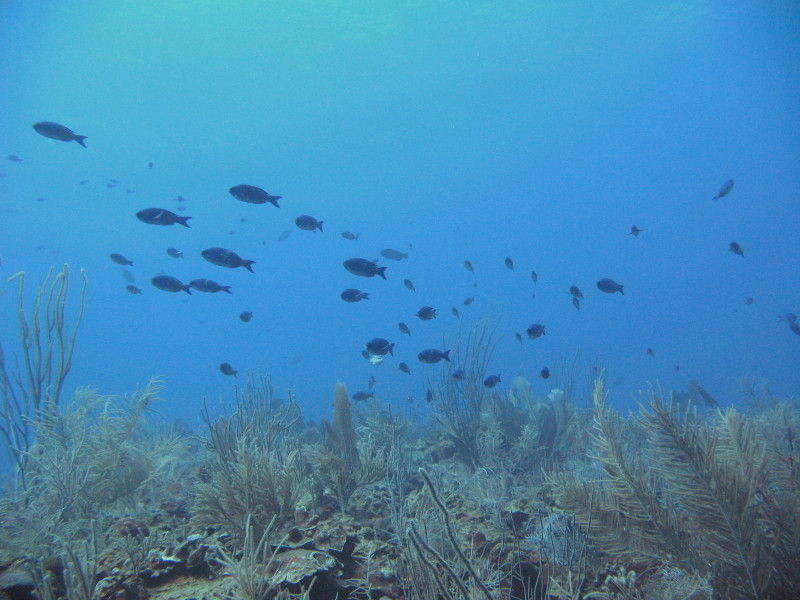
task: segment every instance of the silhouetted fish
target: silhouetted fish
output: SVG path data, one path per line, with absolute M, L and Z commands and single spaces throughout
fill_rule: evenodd
M 734 179 L 729 179 L 723 183 L 716 195 L 713 198 L 713 200 L 717 200 L 725 196 L 730 193 L 734 185 Z
M 483 385 L 488 388 L 494 388 L 497 384 L 501 382 L 501 376 L 498 374 L 492 374 L 484 378 Z
M 507 268 L 513 271 L 514 269 L 514 264 L 513 260 L 509 257 L 506 257 L 504 261 Z
M 135 277 L 133 273 L 129 270 L 124 267 L 120 269 L 122 275 L 124 279 L 130 283 L 134 283 L 135 281 Z
M 234 370 L 234 368 L 228 363 L 223 363 L 219 365 L 219 369 L 224 375 L 229 376 L 233 376 L 238 378 L 237 375 L 238 371 Z
M 535 323 L 527 328 L 527 334 L 530 339 L 536 339 L 544 335 L 545 335 L 545 326 L 539 323 Z
M 118 253 L 113 253 L 109 255 L 109 256 L 112 261 L 117 264 L 122 265 L 128 265 L 133 266 L 133 262 L 129 260 L 122 255 Z
M 216 293 L 222 291 L 232 294 L 230 286 L 223 286 L 212 280 L 208 279 L 195 279 L 190 282 L 189 286 L 199 291 L 209 293 Z
M 580 311 L 580 302 L 579 298 L 573 296 L 572 299 L 572 303 L 575 308 Z
M 79 135 L 75 134 L 72 130 L 62 125 L 52 122 L 40 122 L 32 125 L 36 132 L 45 137 L 61 141 L 75 141 L 85 148 L 85 144 L 83 140 L 87 138 L 87 136 Z
M 411 372 L 409 367 L 405 362 L 401 362 L 398 367 L 401 371 L 407 374 L 410 374 Z
M 463 261 L 462 266 L 467 270 L 474 273 L 474 266 L 472 262 L 468 260 L 464 260 L 466 261 Z
M 416 314 L 417 317 L 422 320 L 430 320 L 436 318 L 437 314 L 435 309 L 429 306 L 422 306 Z
M 408 258 L 408 254 L 392 249 L 385 249 L 381 251 L 381 255 L 385 258 L 392 260 L 399 261 L 403 260 Z
M 576 298 L 584 298 L 582 292 L 579 287 L 572 285 L 569 289 L 569 291 L 572 296 Z
M 250 321 L 253 317 L 253 313 L 249 311 L 244 311 L 240 313 L 239 317 L 241 321 L 246 323 Z
M 744 251 L 740 244 L 734 241 L 730 243 L 729 247 L 729 251 L 739 256 L 744 257 Z
M 323 222 L 318 220 L 310 215 L 299 215 L 295 220 L 297 227 L 303 230 L 308 231 L 314 231 L 318 228 L 322 233 L 323 229 Z
M 451 310 L 452 314 L 457 318 L 459 318 L 460 317 L 458 309 L 456 307 L 452 307 Z
M 243 202 L 255 204 L 261 204 L 270 203 L 279 208 L 278 200 L 282 198 L 281 196 L 273 196 L 269 194 L 264 190 L 255 186 L 245 184 L 241 184 L 230 188 L 229 193 L 235 198 Z
M 416 293 L 416 290 L 414 285 L 412 281 L 408 279 L 404 279 L 404 286 L 411 291 L 415 293 Z
M 623 285 L 617 283 L 613 280 L 609 278 L 601 278 L 597 283 L 597 288 L 606 293 L 613 293 L 618 292 L 624 296 Z
M 23 161 L 22 160 L 19 156 L 13 155 L 8 155 L 7 158 L 9 161 L 17 163 L 21 163 Z
M 450 350 L 444 351 L 445 352 L 435 349 L 425 349 L 418 354 L 418 360 L 426 364 L 434 364 L 439 362 L 444 359 L 448 362 L 450 362 L 449 354 Z
M 184 291 L 191 295 L 190 286 L 184 284 L 176 278 L 165 275 L 159 275 L 152 278 L 151 282 L 153 286 L 164 291 L 171 292 L 175 292 Z
M 539 376 L 543 379 L 547 380 L 550 376 L 550 373 L 549 368 L 546 366 L 541 369 L 540 374 Z
M 515 337 L 519 343 L 523 343 L 523 340 L 522 336 L 519 332 L 515 332 Z
M 292 229 L 286 229 L 281 232 L 276 240 L 280 242 L 285 240 L 290 236 L 293 231 Z
M 633 225 L 628 235 L 632 235 L 638 238 L 639 232 L 640 234 L 643 230 L 639 228 L 635 225 Z
M 401 321 L 398 325 L 398 326 L 401 332 L 405 334 L 410 336 L 411 335 L 410 330 L 406 324 L 402 322 Z
M 365 277 L 372 277 L 377 275 L 384 279 L 386 279 L 385 273 L 386 267 L 380 267 L 375 263 L 366 259 L 360 258 L 352 258 L 343 262 L 344 266 L 350 273 Z
M 193 217 L 185 216 L 180 216 L 168 210 L 159 208 L 147 208 L 136 213 L 137 218 L 144 223 L 163 226 L 169 226 L 177 223 L 189 228 L 187 221 Z
M 354 288 L 348 288 L 342 292 L 340 296 L 344 301 L 348 302 L 353 303 L 368 299 L 368 293 L 359 290 Z
M 387 354 L 393 355 L 393 350 L 394 344 L 383 338 L 375 338 L 366 343 L 364 348 L 371 356 L 384 356 Z
M 142 294 L 142 290 L 134 285 L 130 284 L 126 286 L 126 290 L 131 294 L 133 295 Z
M 466 375 L 464 370 L 462 369 L 455 369 L 457 370 L 453 371 L 451 375 L 454 380 L 460 381 L 464 379 Z
M 170 257 L 175 258 L 183 258 L 184 256 L 183 252 L 182 252 L 175 248 L 171 247 L 166 250 L 166 252 Z
M 256 261 L 243 259 L 239 255 L 232 251 L 221 247 L 212 247 L 201 252 L 201 256 L 209 262 L 218 266 L 230 268 L 244 267 L 253 274 L 252 264 Z
M 370 392 L 360 391 L 352 395 L 353 400 L 358 402 L 363 401 L 369 398 L 374 398 L 374 394 Z
M 463 303 L 465 306 L 469 306 L 470 305 L 474 302 L 475 298 L 473 297 L 469 297 L 465 299 Z
M 360 233 L 353 233 L 349 231 L 345 231 L 341 233 L 342 237 L 349 240 L 356 240 L 360 237 Z

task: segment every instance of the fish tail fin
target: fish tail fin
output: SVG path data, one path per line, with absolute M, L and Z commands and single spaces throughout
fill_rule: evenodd
M 232 294 L 231 290 L 231 286 L 221 286 L 222 290 L 227 293 L 230 294 Z
M 363 293 L 363 299 L 365 300 L 369 299 L 368 293 L 364 292 Z
M 243 265 L 246 269 L 252 273 L 254 273 L 252 266 L 256 261 L 252 260 L 243 260 L 242 263 L 242 267 Z
M 317 226 L 322 233 L 323 231 L 323 223 L 322 221 L 318 221 Z
M 189 285 L 184 285 L 182 289 L 188 294 L 191 295 L 191 290 Z
M 442 358 L 447 361 L 451 363 L 449 355 L 450 351 L 449 349 L 442 354 Z
M 624 295 L 623 286 L 624 285 L 619 285 L 619 292 L 623 295 Z
M 392 344 L 390 344 L 388 349 L 391 356 L 393 356 L 393 352 L 394 344 L 393 342 Z
M 268 196 L 268 201 L 273 204 L 278 208 L 280 208 L 278 201 L 278 200 L 282 198 L 281 196 Z
M 176 218 L 176 222 L 188 228 L 190 228 L 187 221 L 193 217 L 188 216 L 182 217 L 181 216 L 177 216 Z
M 385 267 L 379 267 L 377 271 L 377 274 L 385 280 L 386 280 L 386 277 L 384 273 L 387 267 L 383 266 Z
M 79 143 L 82 147 L 86 148 L 84 141 L 87 137 L 87 136 L 78 135 L 74 135 L 74 140 Z

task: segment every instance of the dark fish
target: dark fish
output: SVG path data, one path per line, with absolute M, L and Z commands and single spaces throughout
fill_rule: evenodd
M 403 260 L 408 258 L 408 254 L 392 249 L 385 249 L 381 251 L 381 255 L 385 258 L 392 260 L 399 261 Z
M 153 167 L 153 163 L 151 160 L 148 164 L 148 168 L 152 169 Z
M 186 201 L 180 194 L 175 200 L 180 203 L 182 203 Z
M 359 290 L 354 288 L 350 288 L 343 291 L 340 296 L 344 301 L 348 302 L 353 303 L 368 299 L 368 293 Z
M 245 184 L 241 184 L 230 188 L 229 192 L 236 199 L 246 203 L 259 204 L 272 203 L 274 206 L 279 207 L 278 200 L 282 198 L 281 196 L 273 196 L 269 194 L 264 190 L 255 186 Z
M 215 293 L 223 291 L 231 295 L 230 286 L 223 286 L 212 280 L 202 278 L 193 280 L 189 284 L 189 286 L 199 291 L 209 293 Z
M 117 184 L 121 183 L 121 181 L 117 179 L 113 178 L 109 180 L 111 181 L 110 182 L 116 185 Z
M 244 311 L 240 313 L 239 317 L 241 321 L 246 323 L 250 321 L 253 317 L 253 313 L 249 311 Z
M 654 356 L 654 350 L 650 347 L 648 347 L 647 350 L 647 354 L 651 356 Z
M 632 235 L 638 238 L 639 232 L 640 234 L 643 230 L 639 228 L 635 225 L 633 225 L 628 235 Z
M 88 182 L 88 180 L 84 179 L 79 182 L 80 185 L 86 185 Z
M 78 135 L 68 128 L 62 125 L 52 122 L 40 122 L 32 125 L 36 132 L 45 137 L 61 141 L 75 141 L 85 148 L 84 140 L 87 136 Z
M 356 240 L 360 237 L 360 233 L 353 233 L 349 231 L 345 231 L 341 233 L 342 237 L 349 240 Z
M 299 228 L 306 231 L 314 231 L 318 229 L 322 232 L 323 230 L 322 225 L 324 223 L 309 215 L 300 215 L 295 219 L 295 223 L 297 226 Z
M 189 228 L 187 221 L 193 217 L 185 216 L 179 216 L 169 210 L 157 208 L 147 208 L 136 213 L 137 218 L 144 223 L 165 226 L 173 225 L 177 223 Z
M 782 321 L 790 324 L 798 321 L 798 317 L 796 314 L 792 313 L 786 313 L 786 314 L 778 317 L 779 321 Z
M 572 285 L 569 289 L 569 291 L 572 296 L 576 298 L 584 298 L 582 292 L 579 287 Z
M 679 372 L 680 370 L 680 366 L 678 365 L 674 365 L 674 368 L 675 372 Z
M 711 199 L 717 200 L 727 195 L 732 189 L 734 185 L 734 179 L 729 179 L 723 183 L 716 195 Z
M 186 210 L 186 207 L 182 205 L 180 206 L 179 206 L 177 210 L 182 212 Z
M 597 288 L 606 293 L 613 293 L 618 292 L 624 296 L 623 285 L 617 283 L 613 280 L 609 278 L 601 278 L 597 283 Z
M 401 332 L 405 334 L 410 336 L 411 334 L 410 330 L 406 324 L 402 322 L 401 321 L 398 325 L 398 326 Z
M 376 383 L 376 379 L 375 379 L 374 375 L 371 375 L 368 381 L 368 389 L 371 391 L 374 387 Z
M 369 398 L 374 398 L 374 394 L 370 392 L 360 391 L 352 395 L 353 400 L 358 402 L 363 401 Z
M 434 364 L 439 362 L 443 359 L 450 363 L 449 350 L 443 352 L 436 349 L 425 349 L 418 354 L 418 360 L 426 364 Z
M 234 368 L 228 363 L 223 363 L 219 365 L 219 369 L 224 375 L 237 377 L 238 370 L 237 372 Z
M 746 297 L 745 304 L 747 306 L 752 306 L 754 303 L 754 298 L 752 297 L 748 297 L 747 299 Z
M 458 369 L 454 371 L 453 371 L 451 375 L 454 380 L 460 381 L 464 379 L 466 375 L 464 370 L 462 369 Z
M 465 299 L 463 303 L 465 306 L 469 306 L 470 305 L 474 302 L 475 298 L 473 297 L 469 297 Z
M 17 163 L 21 163 L 22 161 L 23 160 L 19 157 L 15 155 L 8 155 L 7 158 L 9 161 Z
M 537 275 L 536 271 L 531 271 L 531 276 L 532 280 L 535 285 L 538 283 L 538 273 Z
M 252 264 L 256 261 L 243 259 L 239 255 L 232 251 L 221 247 L 213 247 L 200 252 L 204 259 L 215 265 L 230 268 L 235 268 L 243 266 L 253 274 Z
M 422 306 L 416 314 L 417 317 L 422 320 L 430 320 L 436 318 L 437 314 L 435 309 L 429 306 Z
M 541 369 L 540 374 L 539 376 L 543 379 L 547 380 L 550 376 L 550 372 L 549 368 L 546 366 Z
M 574 307 L 578 310 L 580 310 L 580 302 L 579 298 L 573 296 L 572 299 L 572 303 Z
M 121 268 L 120 270 L 124 279 L 130 283 L 134 283 L 135 281 L 135 277 L 133 273 L 129 270 L 124 268 Z
M 539 323 L 535 323 L 527 328 L 527 334 L 530 339 L 536 339 L 544 335 L 545 335 L 545 326 Z
M 494 388 L 497 384 L 501 382 L 501 378 L 499 374 L 492 374 L 484 379 L 483 384 L 486 388 Z
M 292 229 L 286 229 L 280 233 L 277 239 L 280 242 L 285 240 L 290 236 L 293 231 Z
M 433 391 L 429 388 L 427 389 L 426 390 L 426 401 L 429 403 L 433 402 L 434 398 Z
M 416 290 L 414 285 L 412 281 L 408 279 L 404 279 L 404 286 L 411 291 L 415 293 L 416 293 Z
M 400 362 L 398 369 L 407 374 L 411 373 L 409 366 L 404 362 Z
M 182 252 L 175 248 L 171 247 L 166 250 L 166 252 L 170 257 L 175 258 L 183 258 L 184 256 L 183 252 Z
M 462 266 L 467 270 L 474 273 L 474 267 L 471 261 L 467 260 L 463 261 Z
M 506 257 L 504 261 L 506 267 L 511 270 L 513 271 L 514 269 L 514 264 L 513 260 L 509 257 Z
M 789 327 L 791 331 L 797 335 L 800 335 L 800 324 L 796 321 L 789 323 Z
M 523 340 L 522 336 L 519 332 L 515 332 L 515 337 L 519 343 L 523 343 Z
M 114 183 L 108 183 L 107 182 L 106 187 L 112 189 L 116 187 L 118 185 Z
M 384 356 L 387 354 L 393 355 L 393 350 L 394 344 L 383 338 L 374 338 L 367 343 L 364 348 L 371 356 Z
M 730 243 L 729 250 L 730 251 L 739 256 L 744 257 L 744 253 L 743 249 L 740 244 L 734 241 Z
M 109 255 L 109 256 L 112 261 L 117 264 L 122 265 L 128 265 L 133 266 L 133 262 L 127 259 L 122 255 L 117 253 L 113 253 Z
M 347 260 L 343 263 L 346 270 L 353 274 L 365 277 L 372 277 L 377 275 L 384 279 L 386 279 L 385 273 L 386 267 L 380 267 L 375 263 L 366 259 L 360 258 L 353 258 Z
M 456 307 L 452 307 L 451 310 L 452 314 L 457 318 L 459 318 L 460 317 L 458 309 Z
M 173 292 L 185 291 L 187 293 L 191 295 L 190 286 L 184 284 L 176 278 L 165 275 L 159 275 L 152 278 L 151 282 L 153 286 L 164 291 Z
M 142 294 L 142 290 L 134 285 L 130 284 L 126 286 L 126 290 L 131 294 L 133 295 Z

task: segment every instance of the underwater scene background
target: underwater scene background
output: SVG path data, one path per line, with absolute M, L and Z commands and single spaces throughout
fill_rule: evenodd
M 4 490 L 0 509 L 0 592 L 15 598 L 273 597 L 374 598 L 798 598 L 800 503 L 797 437 L 800 425 L 800 234 L 800 10 L 795 3 L 639 2 L 114 2 L 3 2 L 0 6 L 0 364 Z M 171 589 L 178 581 L 206 588 Z

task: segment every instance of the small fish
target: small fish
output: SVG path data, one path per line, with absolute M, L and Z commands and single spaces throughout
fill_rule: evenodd
M 519 332 L 515 332 L 515 337 L 519 343 L 523 343 L 523 340 L 522 336 Z
M 108 183 L 107 182 L 106 187 L 111 189 L 116 188 L 117 184 L 113 183 Z
M 132 295 L 142 294 L 142 290 L 134 285 L 130 284 L 126 286 L 126 290 Z
M 130 283 L 134 283 L 135 281 L 135 277 L 133 273 L 129 270 L 124 267 L 120 269 L 122 275 L 124 279 Z
M 215 265 L 230 268 L 245 267 L 249 272 L 254 273 L 252 266 L 256 261 L 243 259 L 239 255 L 232 251 L 221 247 L 213 247 L 200 252 L 204 259 Z
M 399 322 L 401 323 L 398 323 L 399 330 L 403 333 L 410 336 L 411 334 L 409 327 L 403 322 Z
M 404 286 L 409 290 L 415 293 L 416 293 L 416 290 L 414 285 L 412 281 L 408 279 L 404 279 Z
M 310 215 L 300 215 L 295 219 L 295 223 L 297 226 L 299 228 L 306 231 L 314 231 L 318 229 L 323 233 L 323 222 L 318 220 Z
M 121 183 L 121 181 L 117 179 L 113 178 L 111 180 L 110 178 L 110 183 L 117 184 Z
M 635 225 L 633 225 L 628 235 L 633 235 L 634 237 L 638 237 L 638 236 L 643 230 L 639 228 Z
M 180 195 L 174 200 L 180 203 L 187 201 Z
M 65 142 L 74 141 L 78 142 L 82 147 L 86 148 L 84 141 L 88 136 L 78 135 L 68 128 L 62 125 L 52 122 L 40 122 L 32 125 L 36 132 L 45 137 Z
M 649 356 L 654 356 L 654 350 L 650 347 L 648 347 L 646 351 Z
M 398 367 L 400 371 L 410 375 L 411 373 L 409 366 L 404 362 L 401 362 Z
M 578 298 L 584 298 L 583 294 L 579 287 L 573 285 L 569 288 L 569 292 L 573 297 Z
M 229 191 L 234 198 L 243 202 L 255 204 L 261 204 L 270 203 L 279 208 L 278 200 L 282 198 L 281 196 L 273 196 L 269 194 L 264 190 L 255 186 L 245 184 L 241 184 L 230 188 Z
M 679 372 L 680 370 L 680 366 L 678 365 L 674 365 L 674 368 L 675 372 Z
M 530 339 L 536 339 L 544 335 L 545 335 L 545 326 L 539 323 L 535 323 L 527 328 L 527 334 Z
M 580 310 L 580 301 L 578 297 L 573 296 L 572 299 L 572 304 L 579 312 Z
M 531 278 L 534 284 L 536 285 L 538 282 L 538 275 L 536 271 L 531 271 Z
M 427 389 L 426 390 L 426 402 L 431 403 L 434 399 L 434 395 L 431 389 L 429 388 Z
M 429 306 L 422 306 L 416 314 L 416 316 L 421 320 L 430 320 L 436 318 L 437 314 L 435 309 Z
M 177 210 L 181 212 L 185 211 L 186 209 L 186 207 L 182 205 L 180 206 L 179 206 Z
M 383 338 L 375 338 L 366 343 L 364 349 L 372 356 L 384 356 L 387 354 L 393 355 L 393 350 L 394 344 Z
M 454 371 L 453 371 L 451 375 L 454 380 L 460 381 L 464 379 L 466 375 L 464 370 L 462 369 L 458 369 Z
M 190 286 L 184 284 L 176 278 L 166 275 L 159 275 L 152 278 L 151 282 L 153 286 L 163 291 L 174 292 L 184 291 L 191 295 Z
M 167 255 L 171 257 L 176 259 L 181 258 L 185 257 L 184 256 L 183 252 L 182 252 L 177 249 L 173 247 L 171 247 L 166 250 Z
M 457 308 L 456 307 L 452 307 L 451 310 L 452 314 L 457 318 L 460 318 L 459 312 Z
M 796 314 L 792 313 L 787 313 L 778 317 L 778 321 L 782 321 L 790 324 L 798 321 L 798 317 Z
M 462 266 L 467 270 L 470 272 L 474 273 L 474 267 L 472 262 L 468 260 L 466 260 L 462 262 Z
M 444 351 L 445 352 L 435 349 L 425 349 L 418 354 L 418 360 L 426 364 L 434 364 L 439 362 L 444 359 L 448 362 L 450 362 L 449 354 L 450 350 Z
M 513 260 L 509 257 L 506 257 L 504 261 L 506 267 L 511 270 L 513 271 L 514 269 L 514 264 Z
M 499 383 L 501 382 L 501 378 L 499 374 L 492 374 L 484 379 L 483 384 L 485 387 L 490 389 L 495 387 Z
M 89 180 L 84 179 L 79 182 L 80 185 L 85 185 L 87 184 Z
M 739 256 L 744 257 L 744 251 L 740 244 L 734 241 L 730 243 L 729 247 L 729 251 Z
M 475 298 L 473 297 L 467 297 L 463 302 L 464 305 L 467 306 L 471 305 L 474 302 Z
M 716 195 L 712 199 L 716 201 L 717 200 L 725 196 L 730 193 L 734 186 L 734 179 L 729 179 L 723 183 Z
M 368 299 L 368 293 L 359 290 L 354 288 L 348 288 L 342 292 L 340 296 L 342 300 L 348 302 L 353 303 Z
M 550 376 L 550 371 L 548 367 L 544 366 L 541 370 L 539 376 L 540 377 L 545 380 L 549 378 Z
M 800 335 L 800 324 L 796 321 L 794 321 L 788 324 L 791 331 L 797 335 Z
M 189 228 L 187 221 L 193 217 L 186 216 L 180 216 L 166 209 L 154 208 L 147 208 L 136 213 L 137 218 L 144 223 L 163 226 L 169 226 L 177 223 Z
M 408 253 L 404 253 L 394 249 L 385 249 L 380 252 L 383 257 L 391 260 L 400 261 L 404 259 L 408 259 Z
M 280 242 L 285 240 L 292 234 L 293 230 L 291 229 L 286 229 L 281 232 L 276 240 Z
M 151 169 L 153 168 L 153 163 L 151 160 L 148 164 L 148 168 Z
M 753 305 L 755 301 L 753 297 L 749 297 L 745 299 L 745 305 L 747 306 L 751 306 Z
M 371 391 L 374 387 L 376 383 L 376 379 L 375 379 L 374 375 L 371 375 L 368 381 L 368 389 Z
M 374 262 L 361 258 L 353 258 L 345 261 L 343 264 L 347 271 L 358 276 L 371 277 L 377 275 L 384 279 L 387 279 L 384 273 L 387 267 L 380 267 Z
M 233 376 L 238 379 L 237 375 L 238 371 L 234 370 L 234 368 L 228 363 L 223 363 L 219 365 L 219 369 L 224 375 L 229 376 Z
M 360 236 L 360 233 L 353 233 L 349 231 L 345 231 L 341 233 L 342 237 L 348 240 L 353 240 L 353 241 L 357 240 Z
M 122 255 L 117 253 L 113 253 L 108 256 L 114 263 L 121 265 L 126 265 L 133 266 L 133 262 L 127 259 Z
M 601 278 L 597 283 L 597 288 L 604 292 L 609 294 L 618 292 L 624 296 L 623 285 L 617 283 L 613 280 L 609 278 Z
M 246 323 L 250 321 L 253 317 L 253 313 L 249 311 L 244 311 L 240 313 L 239 318 L 241 321 Z
M 369 398 L 374 398 L 374 394 L 370 392 L 360 391 L 352 395 L 353 400 L 358 402 L 363 401 Z
M 131 194 L 135 193 L 135 190 L 133 189 L 126 189 L 126 193 Z
M 21 163 L 23 161 L 22 160 L 19 156 L 15 155 L 8 155 L 7 158 L 9 161 L 17 163 Z
M 212 280 L 203 278 L 192 280 L 189 284 L 189 286 L 199 291 L 207 293 L 215 293 L 223 291 L 229 294 L 232 294 L 230 286 L 223 286 Z

